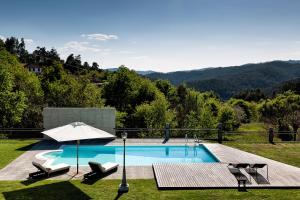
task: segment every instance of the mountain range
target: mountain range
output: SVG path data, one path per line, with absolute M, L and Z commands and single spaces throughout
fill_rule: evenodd
M 247 64 L 239 66 L 235 66 L 211 68 L 207 68 L 199 70 L 183 71 L 179 71 L 167 73 L 161 73 L 157 72 L 146 74 L 145 76 L 151 79 L 164 79 L 168 80 L 175 85 L 179 85 L 184 83 L 189 87 L 193 88 L 199 91 L 215 91 L 222 99 L 227 99 L 240 92 L 245 90 L 256 89 L 262 89 L 262 91 L 269 92 L 274 88 L 286 81 L 292 80 L 300 77 L 300 60 L 290 60 L 288 61 L 275 61 L 251 64 Z

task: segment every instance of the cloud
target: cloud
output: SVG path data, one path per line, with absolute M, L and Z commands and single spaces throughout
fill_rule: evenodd
M 81 37 L 88 38 L 86 39 L 93 40 L 102 41 L 113 40 L 117 40 L 118 38 L 118 36 L 117 35 L 107 34 L 98 33 L 96 34 L 82 34 Z
M 5 39 L 7 38 L 2 35 L 0 35 L 0 39 L 4 41 L 7 40 Z
M 88 45 L 90 44 L 87 42 L 69 41 L 71 42 L 67 42 L 62 48 L 59 48 L 64 51 L 78 51 L 85 52 L 83 51 L 98 52 L 102 50 L 99 48 L 93 47 Z
M 33 43 L 33 39 L 24 39 L 24 42 L 28 45 L 34 44 Z
M 135 52 L 126 50 L 122 50 L 118 52 L 121 54 L 135 54 L 133 53 Z
M 148 56 L 132 56 L 134 57 L 130 57 L 130 59 L 139 60 L 148 58 Z
M 300 56 L 300 51 L 294 51 L 296 52 L 292 52 L 291 54 L 296 56 Z

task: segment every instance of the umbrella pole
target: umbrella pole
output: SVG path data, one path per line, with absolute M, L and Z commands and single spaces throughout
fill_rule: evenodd
M 81 141 L 77 140 L 77 173 L 78 175 L 79 167 L 79 146 L 80 142 Z

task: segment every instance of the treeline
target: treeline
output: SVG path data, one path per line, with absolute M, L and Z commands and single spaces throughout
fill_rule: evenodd
M 17 53 L 12 53 L 7 50 L 6 43 L 0 40 L 0 126 L 5 128 L 12 127 L 42 127 L 42 110 L 44 106 L 63 107 L 98 107 L 109 106 L 117 108 L 117 127 L 162 128 L 167 122 L 174 128 L 202 128 L 206 129 L 215 128 L 218 123 L 222 123 L 223 129 L 228 131 L 235 130 L 243 123 L 247 123 L 255 121 L 263 121 L 277 127 L 280 130 L 297 130 L 300 123 L 300 96 L 290 91 L 278 94 L 271 99 L 266 98 L 259 90 L 248 91 L 226 101 L 222 101 L 214 92 L 202 92 L 196 91 L 184 85 L 175 86 L 166 80 L 160 80 L 152 81 L 123 66 L 114 72 L 103 71 L 95 64 L 91 66 L 81 65 L 80 56 L 71 56 L 66 61 L 62 61 L 54 49 L 48 51 L 44 48 L 37 48 L 35 55 L 41 50 L 47 53 L 38 59 L 39 65 L 43 67 L 42 73 L 36 74 L 28 71 L 21 62 L 21 55 Z M 34 57 L 30 53 L 28 56 Z

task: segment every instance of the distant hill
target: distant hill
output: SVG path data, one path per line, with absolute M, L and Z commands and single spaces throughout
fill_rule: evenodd
M 275 86 L 283 82 L 298 78 L 300 77 L 300 61 L 295 61 L 291 60 L 289 61 L 276 61 L 261 63 L 227 67 L 210 68 L 203 70 L 182 71 L 166 73 L 153 73 L 146 75 L 148 77 L 152 79 L 165 79 L 170 80 L 170 82 L 176 85 L 184 83 L 188 86 L 200 91 L 215 91 L 222 99 L 227 99 L 241 91 L 244 90 L 260 88 L 264 91 L 268 91 Z
M 141 75 L 146 75 L 154 73 L 158 73 L 156 72 L 151 70 L 141 71 L 136 71 L 135 69 L 135 72 Z M 106 71 L 113 72 L 118 70 L 118 68 L 109 68 L 105 69 Z

